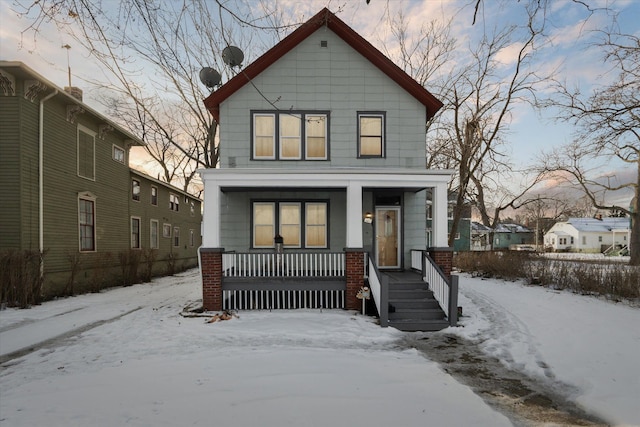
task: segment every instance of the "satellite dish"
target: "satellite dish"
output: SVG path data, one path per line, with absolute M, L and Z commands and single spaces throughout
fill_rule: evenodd
M 244 54 L 240 48 L 233 46 L 227 46 L 222 52 L 222 57 L 224 62 L 231 67 L 240 66 L 244 58 Z
M 214 69 L 210 67 L 205 67 L 200 70 L 199 75 L 200 80 L 205 86 L 209 88 L 213 88 L 220 84 L 222 78 L 220 73 Z

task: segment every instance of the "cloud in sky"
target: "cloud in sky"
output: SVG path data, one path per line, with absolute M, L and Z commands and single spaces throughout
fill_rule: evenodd
M 384 21 L 388 15 L 395 19 L 401 10 L 408 22 L 409 36 L 414 37 L 422 26 L 434 19 L 446 23 L 450 22 L 450 31 L 464 53 L 475 46 L 480 37 L 506 25 L 525 22 L 524 6 L 527 1 L 483 0 L 475 22 L 472 26 L 475 2 L 468 0 L 372 0 L 368 4 L 363 0 L 279 0 L 264 3 L 278 8 L 279 13 L 295 22 L 304 21 L 326 6 L 378 48 L 385 42 L 392 56 L 399 49 Z M 103 71 L 78 44 L 51 24 L 43 25 L 35 43 L 29 34 L 23 40 L 21 33 L 31 22 L 21 18 L 12 10 L 13 0 L 0 0 L 0 14 L 3 18 L 0 28 L 0 58 L 6 60 L 20 60 L 59 86 L 67 85 L 67 52 L 61 47 L 68 42 L 72 47 L 69 53 L 74 85 L 84 86 L 86 102 L 102 112 L 102 107 L 95 100 L 91 89 L 85 81 L 101 78 Z M 591 14 L 580 2 L 552 0 L 547 28 L 551 42 L 541 47 L 540 55 L 544 58 L 539 64 L 539 72 L 555 69 L 559 70 L 558 78 L 571 84 L 580 83 L 585 90 L 593 84 L 601 82 L 607 70 L 600 51 L 589 46 L 586 40 L 595 35 L 594 31 L 605 28 L 610 17 L 603 13 Z M 517 105 L 511 112 L 513 120 L 508 138 L 516 162 L 526 163 L 535 158 L 541 149 L 567 142 L 571 137 L 571 128 L 562 124 L 553 122 L 553 112 L 538 114 L 526 106 Z M 611 6 L 622 13 L 618 18 L 622 31 L 640 33 L 637 18 L 640 14 L 640 2 L 632 0 L 603 1 L 595 6 Z M 500 51 L 498 58 L 507 67 L 512 64 L 521 45 L 520 41 L 514 40 L 511 44 Z M 254 8 L 254 16 L 261 16 L 255 8 L 261 3 L 247 0 L 237 2 Z M 465 57 L 453 57 L 449 66 L 456 67 Z M 119 4 L 117 0 L 101 3 L 106 7 Z

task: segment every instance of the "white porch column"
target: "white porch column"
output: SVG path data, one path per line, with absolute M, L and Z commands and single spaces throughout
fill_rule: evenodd
M 220 206 L 221 192 L 220 187 L 214 180 L 205 180 L 205 186 L 204 209 L 202 237 L 202 246 L 206 248 L 221 248 L 220 231 L 220 217 L 221 211 Z
M 347 200 L 346 219 L 346 248 L 363 248 L 362 221 L 362 186 L 361 182 L 354 182 L 350 181 L 347 187 L 346 202 Z
M 448 241 L 447 237 L 448 233 L 448 227 L 447 210 L 448 206 L 447 199 L 447 183 L 438 183 L 433 189 L 433 199 L 432 214 L 433 218 L 432 229 L 432 234 L 433 238 L 432 245 L 434 247 L 448 247 Z

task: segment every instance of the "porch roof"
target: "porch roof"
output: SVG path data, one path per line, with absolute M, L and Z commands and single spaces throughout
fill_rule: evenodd
M 267 188 L 271 187 L 286 188 L 346 188 L 355 183 L 365 188 L 403 188 L 420 189 L 448 183 L 454 171 L 450 170 L 393 169 L 351 168 L 280 169 L 268 168 L 256 168 L 250 169 L 241 168 L 237 169 L 202 169 L 198 171 L 204 181 L 213 180 L 221 189 L 238 188 Z

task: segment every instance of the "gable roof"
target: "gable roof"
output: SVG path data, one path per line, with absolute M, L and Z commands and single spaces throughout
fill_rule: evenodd
M 219 105 L 242 87 L 316 31 L 325 25 L 349 45 L 415 98 L 426 107 L 427 119 L 433 117 L 443 104 L 422 86 L 366 40 L 336 16 L 328 8 L 324 8 L 319 12 L 256 60 L 205 99 L 204 104 L 219 124 Z
M 630 229 L 630 218 L 610 217 L 606 217 L 604 218 L 570 218 L 567 222 L 568 224 L 573 226 L 576 230 L 583 232 L 610 232 L 616 230 L 626 230 Z

